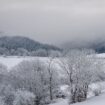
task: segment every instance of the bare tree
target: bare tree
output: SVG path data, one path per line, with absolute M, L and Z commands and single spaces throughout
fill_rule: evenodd
M 58 52 L 50 52 L 50 57 L 48 57 L 48 63 L 47 61 L 48 65 L 47 63 L 48 67 L 47 65 L 48 75 L 48 77 L 49 81 L 48 79 L 49 83 L 48 81 L 49 85 L 49 90 L 50 96 L 50 100 L 53 100 L 53 90 L 55 86 L 56 82 L 57 84 L 57 78 L 58 80 L 57 75 L 57 69 L 55 68 L 55 64 L 56 56 L 58 56 Z
M 93 80 L 94 79 L 93 76 L 95 72 L 94 72 L 96 64 L 96 62 L 95 64 L 93 58 L 88 55 L 91 54 L 91 50 L 89 54 L 89 50 L 81 50 L 83 51 L 77 50 L 73 50 L 69 52 L 64 56 L 64 57 L 60 59 L 61 63 L 60 65 L 63 69 L 67 76 L 68 82 L 70 87 L 71 99 L 70 98 L 71 102 L 71 103 L 80 102 L 86 100 L 87 96 L 88 88 L 89 85 Z

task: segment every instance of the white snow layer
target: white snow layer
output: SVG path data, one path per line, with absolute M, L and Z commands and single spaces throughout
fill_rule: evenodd
M 105 93 L 103 94 L 102 94 L 99 96 L 93 97 L 86 100 L 86 101 L 74 104 L 70 104 L 73 105 L 105 105 Z M 68 102 L 68 100 L 66 99 L 61 99 L 57 102 L 49 105 L 69 105 Z

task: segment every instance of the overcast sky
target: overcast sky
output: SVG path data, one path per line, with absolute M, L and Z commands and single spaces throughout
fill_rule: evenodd
M 45 43 L 55 44 L 59 44 L 68 41 L 92 41 L 100 37 L 105 38 L 105 0 L 0 0 L 0 30 L 1 32 L 5 32 L 5 34 L 12 35 L 20 35 L 27 36 L 33 38 L 38 41 Z

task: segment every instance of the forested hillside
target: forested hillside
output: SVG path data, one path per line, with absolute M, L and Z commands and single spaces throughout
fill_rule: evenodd
M 61 49 L 54 46 L 53 45 L 43 44 L 33 40 L 26 37 L 18 37 L 20 36 L 11 37 L 3 36 L 5 37 L 0 37 L 0 55 L 16 55 L 21 56 L 25 55 L 38 56 L 48 56 L 48 52 L 53 51 L 61 51 Z

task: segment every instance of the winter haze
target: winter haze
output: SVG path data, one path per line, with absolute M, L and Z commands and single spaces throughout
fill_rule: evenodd
M 14 35 L 27 36 L 41 42 L 59 45 L 63 43 L 70 42 L 81 42 L 82 44 L 94 41 L 100 38 L 100 39 L 104 39 L 105 35 L 105 29 L 104 31 L 105 25 L 105 0 L 0 0 L 0 27 L 1 35 L 3 34 L 10 35 Z
M 0 105 L 105 105 L 105 28 L 105 0 L 0 0 Z

